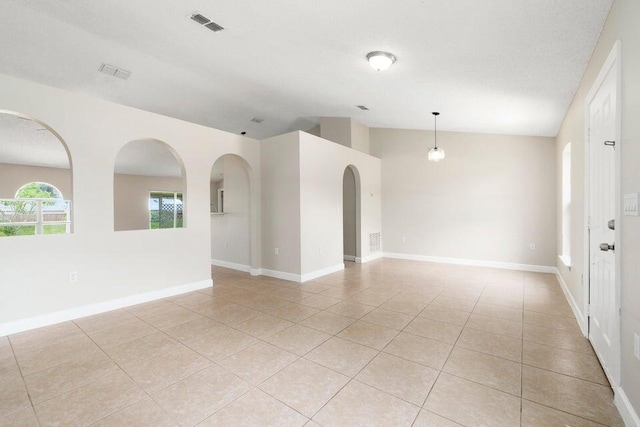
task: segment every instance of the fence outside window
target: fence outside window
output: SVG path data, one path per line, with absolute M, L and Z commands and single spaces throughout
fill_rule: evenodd
M 27 235 L 56 234 L 67 234 L 71 232 L 71 201 L 51 198 L 38 199 L 34 198 L 26 199 L 0 199 L 0 237 L 8 236 Z

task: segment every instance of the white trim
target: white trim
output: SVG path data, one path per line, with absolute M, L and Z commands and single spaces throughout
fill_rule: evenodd
M 68 309 L 24 319 L 4 323 L 0 325 L 0 337 L 42 327 L 101 313 L 121 308 L 135 305 L 181 294 L 211 287 L 213 283 L 211 279 L 195 282 L 187 284 L 129 296 L 121 298 L 97 303 Z
M 563 255 L 558 255 L 558 258 L 560 261 L 565 267 L 571 271 L 571 259 L 570 257 L 566 257 Z
M 345 267 L 344 263 L 340 263 L 335 265 L 318 270 L 308 273 L 301 275 L 301 278 L 300 282 L 304 282 L 315 279 L 319 277 L 343 270 Z
M 356 260 L 356 256 L 350 255 L 344 255 L 343 258 L 344 261 L 355 262 Z
M 615 404 L 618 409 L 623 420 L 626 426 L 631 427 L 640 427 L 640 418 L 631 403 L 623 389 L 620 387 L 615 388 Z
M 255 275 L 263 275 L 275 278 L 301 283 L 329 274 L 345 269 L 344 263 L 340 263 L 329 267 L 301 275 L 299 274 L 266 269 L 258 269 L 254 270 L 257 274 Z
M 356 263 L 366 263 L 383 257 L 385 255 L 381 252 L 377 252 L 362 258 L 360 257 L 356 257 Z
M 622 113 L 622 87 L 621 44 L 620 40 L 616 40 L 597 77 L 594 81 L 584 101 L 584 132 L 585 136 L 584 147 L 584 200 L 583 205 L 584 209 L 583 252 L 585 269 L 583 273 L 583 312 L 587 312 L 590 295 L 590 249 L 589 226 L 590 200 L 590 128 L 589 105 L 594 98 L 612 67 L 615 67 L 616 77 L 616 94 L 615 177 L 615 242 L 621 242 L 622 230 L 623 225 L 620 217 L 621 194 L 621 167 L 622 133 L 621 121 Z M 603 370 L 612 374 L 607 376 L 615 390 L 620 383 L 621 361 L 621 332 L 620 318 L 618 315 L 616 324 L 617 332 L 613 345 L 612 365 Z M 621 305 L 620 297 L 621 293 L 621 253 L 622 245 L 618 244 L 614 253 L 615 261 L 615 302 L 619 312 Z
M 393 253 L 385 253 L 382 255 L 387 258 L 401 259 L 432 262 L 439 263 L 474 266 L 526 271 L 546 273 L 551 273 L 555 274 L 558 269 L 554 266 L 533 265 L 479 260 L 475 260 L 456 258 L 440 257 L 420 255 Z
M 255 271 L 260 273 L 257 275 L 262 275 L 279 279 L 291 281 L 300 283 L 301 279 L 301 275 L 293 273 L 283 272 L 275 270 L 266 269 L 262 268 Z
M 251 266 L 242 264 L 225 261 L 221 260 L 211 259 L 211 265 L 217 266 L 220 267 L 227 268 L 244 272 L 249 272 L 252 270 Z
M 256 269 L 252 268 L 250 268 L 249 273 L 253 276 L 258 276 L 263 275 L 263 270 L 260 268 Z
M 559 271 L 556 273 L 556 277 L 567 300 L 570 306 L 577 321 L 581 331 L 586 338 L 588 334 L 587 323 L 586 319 L 568 288 L 562 276 Z

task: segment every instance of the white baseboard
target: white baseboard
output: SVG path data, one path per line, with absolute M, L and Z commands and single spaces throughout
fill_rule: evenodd
M 73 308 L 33 317 L 4 323 L 0 325 L 0 337 L 25 331 L 97 314 L 121 308 L 152 301 L 177 295 L 210 287 L 214 284 L 211 279 L 200 281 L 187 284 L 158 290 L 78 307 Z
M 382 252 L 378 252 L 369 255 L 365 257 L 356 257 L 355 261 L 357 262 L 355 263 L 366 263 L 383 257 L 383 253 Z
M 301 275 L 297 274 L 267 269 L 263 268 L 259 270 L 257 275 L 262 275 L 271 277 L 279 279 L 291 281 L 296 282 L 301 282 Z
M 429 256 L 397 253 L 390 253 L 386 252 L 382 255 L 387 258 L 401 259 L 423 261 L 439 263 L 484 267 L 504 269 L 546 273 L 551 273 L 555 274 L 558 269 L 554 266 L 550 266 L 510 263 L 502 262 L 453 258 Z
M 355 262 L 357 257 L 352 255 L 344 255 L 343 258 L 344 261 Z
M 304 282 L 315 279 L 319 277 L 333 273 L 339 271 L 344 270 L 345 266 L 343 262 L 326 268 L 314 271 L 310 273 L 302 274 L 300 282 Z
M 617 387 L 615 391 L 615 404 L 619 411 L 624 422 L 627 427 L 640 427 L 640 418 L 638 414 L 633 407 L 630 401 L 624 391 L 621 387 Z
M 301 275 L 298 274 L 266 269 L 256 269 L 257 275 L 263 275 L 275 278 L 301 283 L 329 274 L 339 271 L 344 270 L 344 263 L 340 263 L 329 267 Z
M 249 272 L 252 276 L 259 276 L 263 274 L 263 270 L 260 268 L 257 269 L 251 268 Z
M 247 265 L 220 260 L 215 259 L 211 259 L 211 265 L 217 266 L 220 267 L 227 268 L 244 272 L 251 272 L 251 266 Z
M 587 337 L 588 331 L 586 319 L 580 308 L 576 302 L 573 296 L 569 290 L 562 276 L 559 271 L 556 273 L 556 277 L 570 306 L 577 321 L 579 325 L 581 331 L 584 336 Z

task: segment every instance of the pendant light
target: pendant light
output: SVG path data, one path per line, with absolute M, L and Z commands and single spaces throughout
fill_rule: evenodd
M 428 155 L 428 160 L 431 161 L 437 162 L 445 158 L 445 153 L 443 149 L 437 147 L 437 116 L 441 113 L 437 112 L 432 112 L 434 119 L 434 147 L 429 150 Z

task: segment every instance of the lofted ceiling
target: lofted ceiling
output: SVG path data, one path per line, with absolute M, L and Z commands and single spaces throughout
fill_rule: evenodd
M 214 2 L 202 0 L 4 0 L 0 17 L 0 72 L 236 133 L 260 139 L 294 130 L 311 129 L 323 116 L 351 117 L 371 127 L 432 129 L 431 111 L 440 110 L 439 128 L 445 130 L 530 135 L 555 136 L 584 71 L 613 0 L 401 0 L 274 0 L 270 1 L 220 0 Z M 386 72 L 374 72 L 364 58 L 372 50 L 385 50 L 397 55 L 397 62 Z M 196 10 L 226 28 L 217 34 L 188 19 Z M 103 62 L 132 72 L 128 81 L 107 76 L 97 71 Z M 360 111 L 355 105 L 366 105 L 371 111 Z M 265 119 L 259 124 L 250 121 L 256 116 Z

